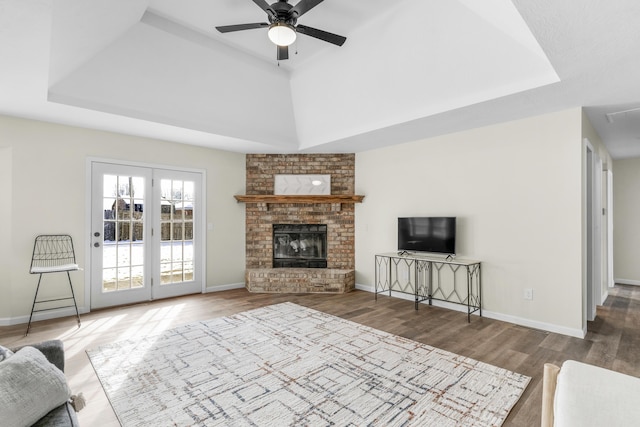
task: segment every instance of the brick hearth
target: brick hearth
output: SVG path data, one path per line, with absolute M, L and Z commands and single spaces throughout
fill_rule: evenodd
M 354 289 L 355 283 L 355 270 L 341 269 L 297 268 L 264 268 L 262 269 L 247 269 L 246 274 L 247 289 L 251 292 L 280 293 L 341 293 L 348 292 Z
M 351 203 L 345 203 L 337 208 L 335 203 L 246 203 L 246 286 L 252 292 L 347 292 L 355 288 L 354 218 L 355 206 Z M 274 191 L 274 174 L 331 174 L 331 195 L 347 195 L 354 194 L 355 184 L 355 154 L 294 154 L 288 155 L 248 154 L 246 158 L 246 195 L 272 195 Z M 272 224 L 327 224 L 327 269 L 287 268 L 273 268 L 272 251 L 273 247 Z

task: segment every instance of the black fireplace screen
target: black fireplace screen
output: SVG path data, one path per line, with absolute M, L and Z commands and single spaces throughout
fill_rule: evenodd
M 322 224 L 273 224 L 273 267 L 292 267 L 327 268 L 327 226 Z

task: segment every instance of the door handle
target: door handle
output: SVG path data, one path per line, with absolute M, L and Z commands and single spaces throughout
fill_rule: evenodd
M 94 232 L 94 236 L 97 237 L 101 236 L 100 235 L 100 232 Z
M 96 242 L 95 244 L 94 242 L 94 247 L 100 247 L 100 243 Z

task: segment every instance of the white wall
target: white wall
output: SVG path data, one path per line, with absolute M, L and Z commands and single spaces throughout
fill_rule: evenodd
M 244 206 L 236 202 L 232 195 L 244 193 L 245 184 L 245 155 L 180 144 L 15 118 L 0 116 L 0 154 L 1 178 L 0 183 L 5 211 L 0 214 L 0 240 L 3 244 L 0 250 L 3 279 L 0 283 L 0 324 L 29 314 L 36 284 L 36 277 L 28 273 L 34 237 L 39 234 L 70 233 L 75 241 L 78 264 L 88 269 L 85 252 L 89 231 L 85 227 L 85 211 L 88 205 L 85 195 L 87 158 L 92 157 L 115 159 L 205 170 L 207 178 L 207 223 L 213 223 L 213 229 L 207 232 L 207 273 L 206 282 L 208 289 L 244 283 Z M 75 273 L 73 279 L 79 305 L 85 302 L 84 273 Z M 66 282 L 52 278 L 51 292 L 63 291 Z
M 12 151 L 11 147 L 4 147 L 0 145 L 0 197 L 3 202 L 3 207 L 0 211 L 0 271 L 5 272 L 11 271 L 12 260 L 11 255 L 12 227 L 11 223 L 12 213 L 11 205 L 7 203 L 12 197 L 11 179 L 12 173 Z M 3 295 L 0 299 L 0 318 L 2 318 L 4 313 L 8 313 L 12 304 L 12 290 L 10 286 L 3 286 L 7 282 L 9 278 L 5 273 L 0 281 L 0 291 Z M 0 132 L 0 144 L 4 144 L 3 143 L 2 132 Z
M 613 192 L 614 196 L 614 222 L 613 226 L 614 248 L 614 274 L 616 283 L 640 285 L 640 158 L 614 160 Z
M 582 158 L 581 110 L 575 109 L 356 154 L 356 193 L 366 195 L 364 203 L 356 205 L 356 256 L 357 284 L 373 286 L 373 254 L 396 249 L 396 217 L 411 215 L 454 215 L 459 218 L 458 256 L 482 260 L 484 315 L 577 336 L 582 332 Z M 35 287 L 35 278 L 27 273 L 34 236 L 44 232 L 69 232 L 79 243 L 78 258 L 80 265 L 87 266 L 84 252 L 86 159 L 91 156 L 202 169 L 207 171 L 208 221 L 215 225 L 208 233 L 207 285 L 211 290 L 244 282 L 244 204 L 237 204 L 232 195 L 245 193 L 245 155 L 104 132 L 0 116 L 0 188 L 6 208 L 0 214 L 0 265 L 5 273 L 0 284 L 0 322 L 28 315 Z M 624 188 L 632 189 L 623 175 L 640 169 L 640 162 L 619 170 L 616 161 L 616 205 Z M 84 301 L 84 275 L 73 276 L 79 301 Z M 534 289 L 533 301 L 523 299 L 524 288 Z M 622 258 L 616 250 L 616 269 L 623 271 L 617 262 Z
M 581 110 L 577 108 L 560 112 L 356 154 L 356 193 L 366 195 L 364 203 L 356 206 L 356 283 L 371 287 L 374 282 L 374 253 L 394 251 L 397 246 L 397 216 L 456 216 L 458 220 L 457 256 L 482 260 L 483 308 L 486 315 L 527 325 L 582 337 L 582 148 Z M 531 301 L 523 299 L 524 288 L 532 288 L 534 297 Z

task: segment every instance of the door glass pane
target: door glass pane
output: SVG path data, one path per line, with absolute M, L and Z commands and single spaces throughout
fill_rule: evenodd
M 194 182 L 181 180 L 167 179 L 161 179 L 161 249 L 160 272 L 161 284 L 174 284 L 193 280 L 193 227 L 194 221 L 193 214 L 195 199 L 195 187 Z
M 144 178 L 140 177 L 104 174 L 103 179 L 103 257 L 102 292 L 109 292 L 140 288 L 144 286 L 144 249 L 143 240 L 144 236 L 143 223 Z

